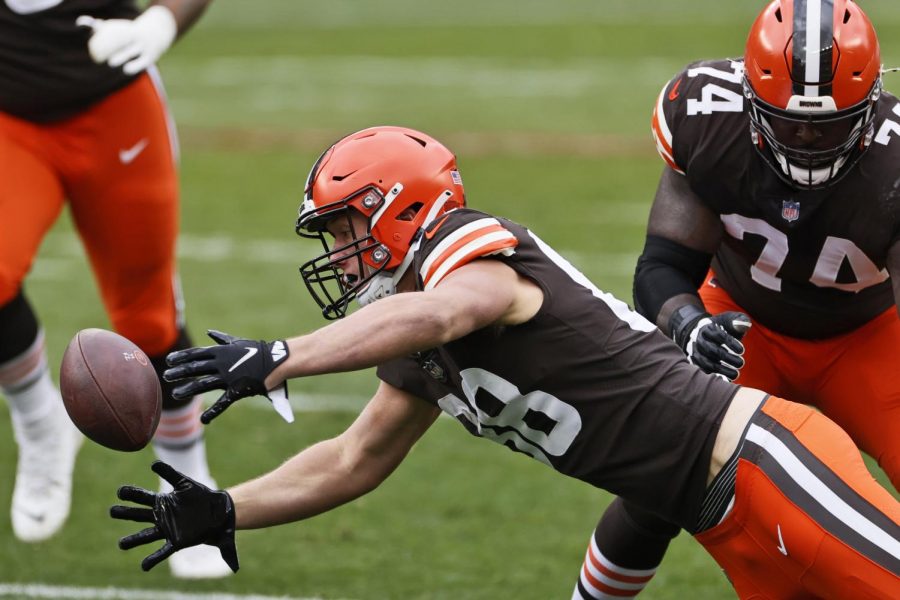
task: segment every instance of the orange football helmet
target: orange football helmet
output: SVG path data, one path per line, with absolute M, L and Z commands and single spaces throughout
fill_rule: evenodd
M 350 302 L 355 298 L 363 305 L 396 292 L 396 285 L 407 270 L 425 227 L 439 215 L 465 205 L 464 190 L 454 155 L 442 144 L 426 134 L 403 127 L 380 126 L 363 130 L 344 137 L 325 151 L 316 162 L 309 173 L 296 227 L 297 234 L 322 241 L 325 252 L 300 267 L 301 276 L 327 319 L 343 318 Z M 368 232 L 342 247 L 331 248 L 326 236 L 326 224 L 336 218 L 350 219 L 351 209 L 366 217 Z M 349 259 L 357 260 L 359 277 L 351 277 L 343 273 L 338 264 Z
M 860 158 L 872 141 L 875 106 L 882 89 L 879 45 L 872 23 L 853 0 L 774 0 L 758 16 L 748 36 L 745 54 L 744 92 L 750 103 L 751 131 L 754 144 L 780 177 L 794 187 L 813 188 L 833 184 Z

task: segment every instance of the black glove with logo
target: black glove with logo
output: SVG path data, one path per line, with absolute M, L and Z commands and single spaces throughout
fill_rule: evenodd
M 741 340 L 751 326 L 751 321 L 746 314 L 739 312 L 728 312 L 712 315 L 696 305 L 688 304 L 675 311 L 670 318 L 669 327 L 673 339 L 686 354 L 689 361 L 708 373 L 722 376 L 732 381 L 738 377 L 739 371 L 744 364 L 744 347 Z
M 200 416 L 201 423 L 208 424 L 240 398 L 258 395 L 267 397 L 272 401 L 276 411 L 288 422 L 293 422 L 293 414 L 287 399 L 287 386 L 286 382 L 271 390 L 267 390 L 264 383 L 267 376 L 289 356 L 288 345 L 282 340 L 271 342 L 242 339 L 214 330 L 208 330 L 208 335 L 219 345 L 191 348 L 170 353 L 167 357 L 167 364 L 171 367 L 163 373 L 163 378 L 169 382 L 185 379 L 192 380 L 173 389 L 172 394 L 176 399 L 184 399 L 211 390 L 220 389 L 225 391 L 214 404 Z
M 164 540 L 164 545 L 144 558 L 141 564 L 142 570 L 147 571 L 179 550 L 201 544 L 206 544 L 218 547 L 223 560 L 235 573 L 240 568 L 235 543 L 235 511 L 232 499 L 225 490 L 213 490 L 183 475 L 164 462 L 156 461 L 151 465 L 151 469 L 175 488 L 171 493 L 157 493 L 141 488 L 127 485 L 119 488 L 117 494 L 118 499 L 136 503 L 149 508 L 120 505 L 111 506 L 110 513 L 111 518 L 154 524 L 153 526 L 119 539 L 119 547 L 124 550 L 159 540 Z

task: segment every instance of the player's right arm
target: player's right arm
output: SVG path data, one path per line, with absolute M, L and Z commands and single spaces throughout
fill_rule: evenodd
M 372 399 L 350 427 L 337 437 L 313 445 L 269 473 L 228 490 L 236 506 L 236 524 L 238 529 L 259 528 L 305 519 L 350 501 L 374 489 L 391 474 L 440 413 L 440 409 L 383 381 Z
M 266 527 L 308 518 L 335 508 L 374 489 L 391 474 L 441 412 L 438 408 L 402 390 L 383 382 L 365 408 L 350 427 L 337 437 L 310 446 L 271 472 L 227 490 L 212 490 L 174 470 L 171 466 L 161 462 L 154 463 L 153 470 L 171 484 L 175 490 L 169 493 L 157 493 L 132 486 L 124 486 L 119 489 L 119 498 L 139 505 L 117 505 L 111 508 L 111 517 L 146 523 L 150 526 L 119 540 L 120 549 L 128 549 L 157 541 L 163 544 L 142 560 L 142 569 L 149 570 L 178 550 L 200 544 L 216 545 L 233 571 L 238 571 L 238 560 L 234 537 L 235 530 Z
M 636 267 L 634 294 L 639 312 L 652 321 L 665 333 L 671 336 L 670 320 L 674 311 L 688 303 L 702 309 L 703 305 L 697 291 L 706 275 L 713 255 L 721 242 L 723 228 L 720 220 L 691 189 L 686 176 L 666 166 L 660 178 L 650 213 L 644 250 Z
M 634 281 L 634 301 L 636 310 L 652 321 L 678 344 L 692 362 L 708 372 L 735 379 L 743 363 L 741 338 L 751 324 L 748 317 L 739 313 L 725 313 L 713 316 L 706 311 L 697 292 L 707 273 L 712 257 L 722 240 L 724 228 L 719 218 L 692 189 L 687 175 L 692 149 L 706 130 L 697 125 L 705 114 L 686 109 L 689 96 L 697 95 L 698 80 L 690 76 L 687 69 L 670 81 L 660 94 L 652 119 L 652 129 L 659 153 L 667 165 L 661 176 L 650 214 L 644 250 L 638 261 Z

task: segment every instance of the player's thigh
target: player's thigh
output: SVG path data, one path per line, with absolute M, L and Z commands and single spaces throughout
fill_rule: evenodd
M 900 563 L 896 551 L 900 544 L 900 505 L 870 477 L 860 455 L 848 436 L 831 420 L 809 407 L 771 397 L 753 418 L 747 432 L 736 477 L 735 496 L 732 512 L 721 524 L 696 536 L 728 573 L 741 597 L 823 597 L 896 598 L 900 588 Z
M 889 492 L 873 480 L 853 442 L 837 424 L 819 412 L 810 410 L 808 416 L 803 416 L 804 407 L 778 399 L 770 399 L 761 410 L 791 431 L 799 446 L 784 436 L 766 449 L 779 465 L 777 469 L 763 467 L 798 512 L 798 518 L 812 517 L 826 535 L 816 549 L 815 561 L 804 577 L 805 586 L 819 597 L 900 598 L 900 505 Z M 773 427 L 774 438 L 779 436 Z
M 103 299 L 115 329 L 135 342 L 151 355 L 166 349 L 177 337 L 175 274 L 175 249 L 179 216 L 179 203 L 177 173 L 166 111 L 148 78 L 144 77 L 100 104 L 83 117 L 86 122 L 104 124 L 96 128 L 94 160 L 88 176 L 79 177 L 71 189 L 72 213 L 98 281 Z
M 827 371 L 819 392 L 817 406 L 844 429 L 865 452 L 876 458 L 891 479 L 895 488 L 900 489 L 900 366 L 900 319 L 892 307 L 883 314 L 845 338 L 841 345 L 842 353 Z
M 31 143 L 24 143 L 15 121 L 0 114 L 0 307 L 15 296 L 32 264 L 42 240 L 60 213 L 64 200 L 63 190 L 57 177 L 48 163 L 40 154 L 38 141 L 32 138 Z
M 178 218 L 177 200 L 174 190 L 156 184 L 143 186 L 131 179 L 113 181 L 108 189 L 95 197 L 93 202 L 78 213 L 77 223 L 98 283 L 103 301 L 115 330 L 136 343 L 150 356 L 165 351 L 177 336 L 175 274 L 175 247 Z

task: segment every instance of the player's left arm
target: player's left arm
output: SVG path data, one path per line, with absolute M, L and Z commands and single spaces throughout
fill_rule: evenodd
M 900 239 L 892 245 L 888 252 L 887 261 L 887 267 L 892 283 L 894 295 L 898 313 L 900 315 Z
M 190 29 L 212 0 L 153 0 L 144 12 L 134 19 L 101 19 L 88 15 L 79 16 L 75 23 L 92 31 L 87 43 L 90 56 L 98 64 L 105 63 L 114 68 L 122 68 L 127 75 L 135 75 L 156 63 L 178 37 Z
M 496 259 L 486 258 L 474 260 L 453 270 L 434 287 L 426 291 L 409 291 L 390 296 L 368 305 L 341 320 L 299 337 L 273 342 L 246 340 L 215 331 L 208 332 L 219 345 L 177 351 L 166 357 L 170 367 L 164 374 L 166 381 L 181 381 L 172 394 L 177 398 L 185 398 L 216 389 L 224 390 L 223 394 L 201 417 L 202 423 L 208 423 L 241 398 L 257 395 L 268 395 L 291 378 L 358 370 L 375 366 L 392 359 L 436 347 L 492 324 L 513 325 L 525 322 L 535 315 L 543 303 L 543 292 L 535 283 L 521 276 L 512 268 Z
M 273 371 L 266 381 L 267 386 L 276 386 L 284 379 L 327 373 L 357 370 L 377 365 L 391 359 L 439 346 L 489 325 L 513 325 L 525 322 L 535 315 L 543 302 L 543 293 L 539 287 L 499 260 L 487 258 L 476 260 L 455 269 L 433 288 L 426 291 L 400 293 L 372 303 L 343 319 L 309 334 L 288 340 L 291 357 Z

